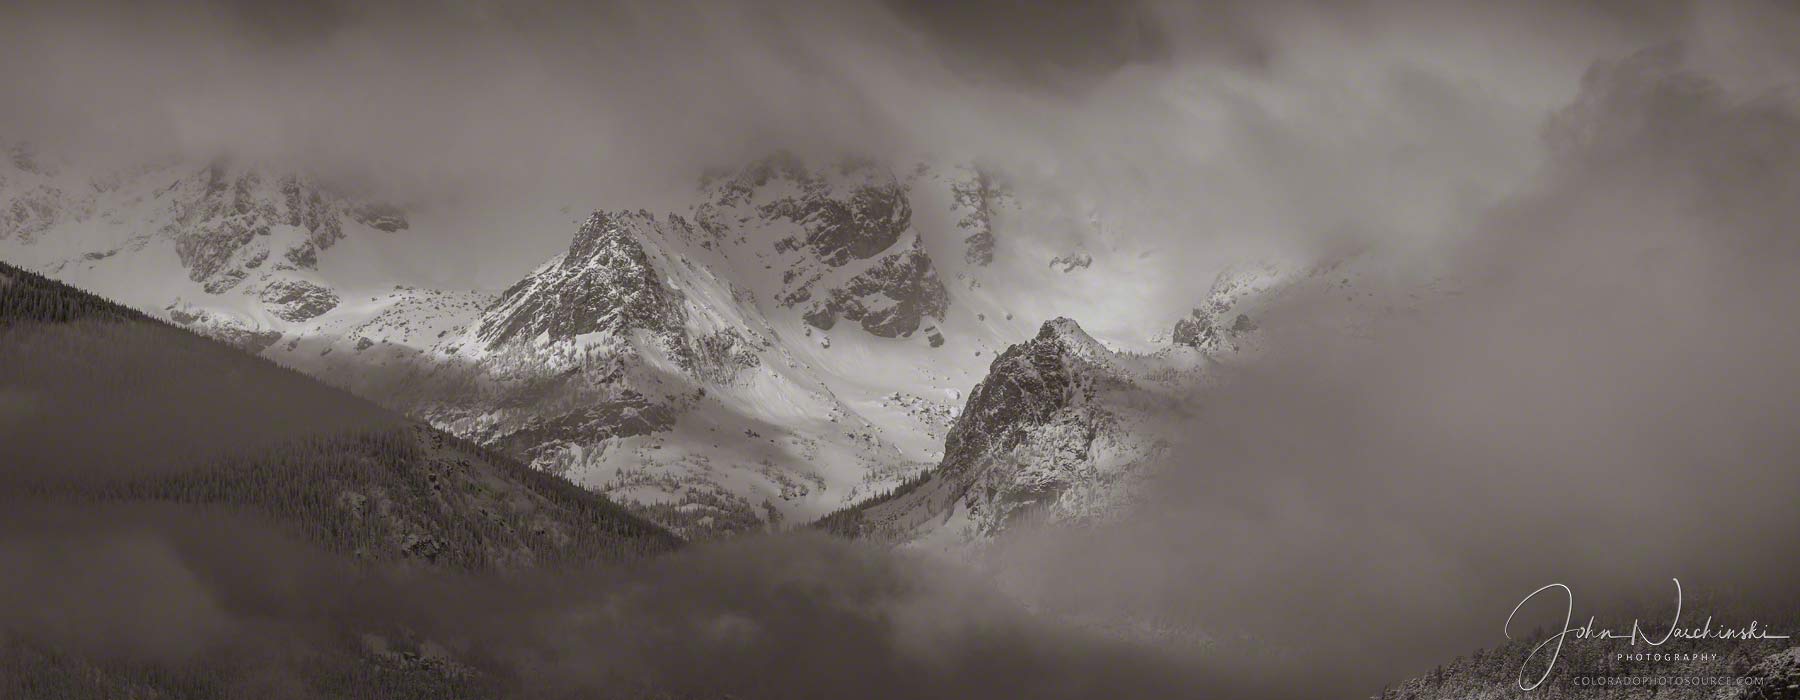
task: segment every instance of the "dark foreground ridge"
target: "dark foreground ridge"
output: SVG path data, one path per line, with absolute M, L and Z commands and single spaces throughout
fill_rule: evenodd
M 546 563 L 625 559 L 675 548 L 680 540 L 603 498 L 558 477 L 398 415 L 279 365 L 154 319 L 134 309 L 0 262 L 0 372 L 7 388 L 28 410 L 0 414 L 9 497 L 99 507 L 146 502 L 249 510 L 336 552 L 373 562 L 407 561 L 466 570 L 504 569 Z

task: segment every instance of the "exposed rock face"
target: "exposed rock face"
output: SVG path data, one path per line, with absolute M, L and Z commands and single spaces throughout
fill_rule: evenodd
M 761 346 L 735 329 L 728 328 L 695 337 L 689 342 L 676 346 L 674 354 L 679 367 L 701 380 L 714 383 L 726 383 L 731 381 L 741 372 L 755 368 L 762 364 Z
M 252 276 L 272 270 L 316 268 L 319 254 L 345 237 L 345 220 L 363 220 L 372 205 L 360 204 L 338 196 L 308 177 L 293 174 L 272 177 L 254 169 L 235 169 L 224 161 L 216 161 L 195 177 L 183 178 L 155 196 L 168 199 L 171 216 L 160 229 L 162 234 L 175 242 L 176 252 L 193 281 L 201 283 L 208 293 L 220 294 L 232 289 Z M 396 209 L 378 208 L 386 218 L 371 218 L 364 222 L 379 228 L 405 221 Z
M 50 275 L 123 299 L 141 308 L 164 310 L 175 322 L 253 352 L 271 354 L 308 344 L 308 357 L 322 357 L 337 347 L 345 350 L 384 321 L 363 314 L 389 317 L 393 301 L 421 295 L 375 293 L 348 309 L 340 300 L 346 283 L 363 286 L 370 266 L 320 267 L 347 236 L 375 236 L 379 230 L 400 230 L 406 225 L 403 213 L 391 206 L 370 203 L 329 186 L 310 175 L 224 159 L 204 163 L 176 160 L 151 161 L 120 169 L 92 169 L 19 151 L 0 150 L 0 243 L 4 256 Z M 446 326 L 473 318 L 474 305 L 458 320 L 431 319 L 434 333 L 448 333 Z M 374 366 L 393 359 L 388 353 L 368 353 Z M 375 333 L 385 346 L 395 334 Z M 426 315 L 447 316 L 434 310 L 418 310 Z M 406 343 L 415 353 L 422 343 Z M 356 296 L 375 291 L 359 287 Z
M 1195 308 L 1189 317 L 1178 320 L 1173 330 L 1172 341 L 1179 345 L 1200 349 L 1210 349 L 1216 345 L 1218 336 L 1210 317 L 1201 309 Z
M 959 227 L 970 232 L 965 239 L 965 261 L 972 265 L 987 266 L 994 260 L 996 218 L 1001 208 L 1012 201 L 1010 193 L 991 172 L 980 168 L 971 168 L 973 176 L 952 185 L 952 194 L 956 208 L 967 212 L 958 222 Z
M 801 224 L 805 230 L 804 244 L 827 265 L 839 267 L 853 260 L 863 260 L 876 256 L 895 244 L 911 224 L 912 211 L 904 189 L 890 178 L 887 182 L 866 183 L 853 188 L 847 199 L 836 199 L 819 181 L 807 180 L 805 194 L 796 199 L 781 200 L 770 205 L 770 212 Z
M 132 228 L 123 247 L 137 251 L 152 243 L 171 242 L 184 273 L 210 294 L 224 294 L 253 277 L 266 278 L 271 271 L 316 268 L 319 254 L 346 236 L 346 223 L 353 220 L 386 230 L 405 228 L 404 215 L 395 207 L 357 202 L 304 175 L 273 173 L 219 159 L 201 168 L 178 164 L 146 164 L 142 167 L 89 176 L 60 172 L 29 149 L 13 148 L 0 164 L 0 238 L 27 242 L 65 223 L 85 222 L 104 228 Z M 116 238 L 107 249 L 84 252 L 87 260 L 99 260 L 121 251 Z M 260 293 L 261 284 L 250 284 L 248 294 Z
M 247 329 L 241 331 L 231 328 L 221 328 L 213 331 L 212 335 L 242 349 L 246 352 L 254 354 L 258 353 L 280 340 L 282 334 L 276 331 Z
M 1049 267 L 1058 269 L 1062 272 L 1069 273 L 1079 269 L 1086 269 L 1092 265 L 1092 257 L 1089 253 L 1078 252 L 1054 257 L 1050 260 Z
M 391 233 L 409 228 L 410 224 L 406 218 L 403 210 L 393 205 L 384 203 L 367 203 L 351 207 L 348 213 L 355 220 L 378 230 Z
M 925 477 L 891 494 L 830 515 L 819 526 L 846 534 L 896 540 L 917 538 L 959 515 L 963 520 L 961 537 L 984 539 L 1021 517 L 1075 518 L 1092 517 L 1128 494 L 1116 484 L 1140 463 L 1163 448 L 1156 437 L 1125 428 L 1137 419 L 1117 407 L 1148 401 L 1112 401 L 1113 394 L 1137 392 L 1147 373 L 1132 369 L 1129 360 L 1106 349 L 1068 318 L 1046 322 L 1034 339 L 1012 346 L 993 361 L 988 376 L 975 387 L 947 437 L 943 461 Z
M 235 172 L 218 163 L 203 169 L 179 164 L 116 172 L 93 180 L 91 197 L 58 212 L 57 226 L 45 235 L 59 239 L 56 247 L 25 241 L 15 249 L 27 261 L 40 251 L 68 256 L 61 259 L 39 254 L 35 264 L 48 273 L 67 276 L 150 308 L 160 308 L 173 322 L 255 354 L 274 353 L 280 340 L 290 352 L 328 327 L 348 345 L 361 335 L 354 316 L 378 305 L 358 305 L 347 319 L 330 277 L 316 270 L 321 250 L 346 235 L 341 212 L 347 202 L 309 184 L 304 177 L 270 177 L 256 171 Z M 79 254 L 59 252 L 69 237 L 95 236 L 97 246 Z M 331 342 L 308 351 L 316 357 L 331 353 Z M 133 297 L 130 289 L 139 283 L 152 294 Z M 0 199 L 10 192 L 0 187 Z
M 492 440 L 491 446 L 528 462 L 543 463 L 555 457 L 558 452 L 572 447 L 618 437 L 646 435 L 666 430 L 673 426 L 676 418 L 675 412 L 669 407 L 653 403 L 635 392 L 629 392 L 615 400 L 596 403 L 567 413 L 535 419 Z
M 336 204 L 329 200 L 315 184 L 304 178 L 290 175 L 280 179 L 280 186 L 286 208 L 285 223 L 308 231 L 308 239 L 316 248 L 324 249 L 341 239 L 344 235 Z
M 308 282 L 297 280 L 277 280 L 264 288 L 259 298 L 271 308 L 272 313 L 285 320 L 296 322 L 306 321 L 328 312 L 339 304 L 339 298 L 329 290 Z
M 864 330 L 879 337 L 891 338 L 909 336 L 919 329 L 925 317 L 941 318 L 947 310 L 949 300 L 946 290 L 934 271 L 930 257 L 915 247 L 885 258 L 877 265 L 851 279 L 844 287 L 833 290 L 827 300 L 815 302 L 803 317 L 809 324 L 822 330 L 830 330 L 839 318 L 859 322 Z
M 1092 342 L 1074 321 L 1059 318 L 1045 323 L 1033 340 L 1013 346 L 997 357 L 991 366 L 989 376 L 972 390 L 962 417 L 950 431 L 946 441 L 945 458 L 940 468 L 947 475 L 959 474 L 974 468 L 986 455 L 1011 449 L 1022 441 L 1030 428 L 1046 423 L 1056 412 L 1067 407 L 1077 398 L 1075 369 L 1069 363 L 1076 357 L 1071 351 L 1073 344 Z
M 711 197 L 692 212 L 697 225 L 741 259 L 766 258 L 765 269 L 781 269 L 780 286 L 769 295 L 784 307 L 799 308 L 806 323 L 820 329 L 832 329 L 840 319 L 858 322 L 867 333 L 886 338 L 909 337 L 922 327 L 926 318 L 943 319 L 951 299 L 914 227 L 910 182 L 873 163 L 852 160 L 820 170 L 810 170 L 790 155 L 776 155 L 709 185 Z M 760 240 L 750 232 L 773 234 L 773 250 L 759 249 Z
M 633 233 L 633 228 L 654 228 L 658 222 L 645 212 L 595 212 L 581 228 L 565 255 L 505 291 L 483 319 L 478 336 L 492 348 L 516 340 L 545 336 L 556 342 L 589 333 L 620 333 L 634 328 L 665 334 L 679 331 L 685 320 L 680 293 L 665 286 Z
M 1225 269 L 1217 275 L 1204 303 L 1192 310 L 1189 317 L 1180 319 L 1174 325 L 1171 340 L 1174 344 L 1210 352 L 1236 350 L 1248 336 L 1259 329 L 1251 315 L 1295 282 L 1295 276 L 1284 273 L 1275 266 L 1266 263 Z
M 973 265 L 986 266 L 990 264 L 994 257 L 995 236 L 990 230 L 981 230 L 969 235 L 965 240 L 967 247 L 965 254 L 965 261 Z
M 197 192 L 174 201 L 175 218 L 162 229 L 176 243 L 176 251 L 193 281 L 204 283 L 207 292 L 221 293 L 236 285 L 267 261 L 270 252 L 268 241 L 273 226 L 283 224 L 302 227 L 314 249 L 331 245 L 343 235 L 334 216 L 318 210 L 325 207 L 321 197 L 300 187 L 296 180 L 280 182 L 279 192 L 270 190 L 260 173 L 249 171 L 234 174 L 223 162 L 209 166 Z M 290 260 L 311 261 L 316 252 L 281 251 Z

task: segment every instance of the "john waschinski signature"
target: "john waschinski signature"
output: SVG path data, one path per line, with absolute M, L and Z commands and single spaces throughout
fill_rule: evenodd
M 1520 670 L 1518 682 L 1521 690 L 1529 691 L 1542 685 L 1554 669 L 1566 640 L 1570 638 L 1585 640 L 1623 640 L 1634 646 L 1640 643 L 1653 647 L 1662 645 L 1674 639 L 1702 640 L 1706 639 L 1739 640 L 1787 639 L 1789 635 L 1773 633 L 1755 620 L 1744 626 L 1715 625 L 1714 619 L 1710 614 L 1701 625 L 1685 627 L 1681 625 L 1682 591 L 1679 579 L 1672 579 L 1676 588 L 1675 610 L 1666 630 L 1658 637 L 1652 638 L 1652 633 L 1646 632 L 1640 620 L 1634 618 L 1627 634 L 1596 626 L 1596 617 L 1591 615 L 1584 626 L 1572 626 L 1574 603 L 1571 587 L 1561 583 L 1548 584 L 1534 591 L 1519 602 L 1508 616 L 1503 632 L 1507 639 L 1512 639 L 1511 625 L 1522 607 L 1540 595 L 1559 595 L 1563 597 L 1565 619 L 1561 632 L 1550 636 L 1532 648 Z M 1545 652 L 1549 655 L 1542 673 L 1534 681 L 1526 678 L 1527 670 Z

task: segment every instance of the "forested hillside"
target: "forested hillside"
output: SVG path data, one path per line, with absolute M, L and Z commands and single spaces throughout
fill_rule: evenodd
M 167 502 L 241 509 L 261 514 L 327 548 L 368 560 L 411 560 L 463 569 L 507 568 L 549 561 L 617 559 L 671 548 L 673 536 L 566 481 L 395 415 L 373 404 L 212 340 L 159 323 L 125 307 L 16 268 L 0 265 L 0 425 L 10 498 L 88 504 Z
M 67 322 L 81 318 L 96 318 L 119 321 L 154 321 L 142 313 L 123 305 L 31 272 L 0 262 L 0 324 L 13 325 L 30 322 L 55 323 Z
M 449 657 L 424 628 L 451 606 L 435 586 L 486 571 L 517 578 L 529 570 L 602 568 L 678 547 L 680 540 L 591 492 L 220 342 L 159 322 L 125 306 L 0 263 L 0 570 L 32 573 L 0 582 L 0 697 L 233 697 L 267 691 L 263 684 L 296 684 L 302 695 L 341 697 L 474 697 L 495 695 L 503 680 Z M 303 674 L 260 679 L 272 664 Z
M 1497 700 L 1503 698 L 1603 698 L 1609 700 L 1656 698 L 1663 700 L 1782 700 L 1800 697 L 1800 647 L 1792 647 L 1787 639 L 1747 640 L 1708 640 L 1672 639 L 1657 647 L 1641 642 L 1634 646 L 1627 640 L 1566 640 L 1547 679 L 1543 676 L 1550 648 L 1535 651 L 1547 636 L 1541 631 L 1529 637 L 1455 658 L 1425 674 L 1390 686 L 1371 700 Z M 1665 623 L 1649 621 L 1668 619 L 1666 614 L 1645 617 L 1648 639 L 1661 640 Z M 1684 613 L 1683 627 L 1708 619 L 1708 611 Z M 1681 660 L 1634 660 L 1633 654 L 1679 656 Z M 1792 630 L 1791 621 L 1771 621 L 1770 629 Z M 1534 690 L 1521 691 L 1521 680 Z M 1630 630 L 1630 622 L 1624 622 L 1619 629 Z M 1720 686 L 1717 679 L 1728 679 L 1732 682 Z M 1737 616 L 1721 614 L 1719 619 L 1732 619 Z

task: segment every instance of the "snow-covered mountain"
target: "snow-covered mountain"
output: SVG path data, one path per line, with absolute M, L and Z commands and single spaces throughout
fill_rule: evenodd
M 1021 201 L 1001 177 L 981 168 L 927 162 L 899 169 L 861 159 L 813 166 L 784 153 L 702 178 L 690 205 L 678 212 L 602 209 L 574 226 L 566 249 L 503 290 L 451 289 L 397 282 L 396 263 L 432 241 L 396 207 L 350 196 L 315 177 L 227 161 L 168 163 L 91 177 L 18 146 L 0 168 L 0 255 L 245 347 L 607 494 L 690 535 L 801 523 L 889 493 L 850 512 L 856 529 L 903 541 L 926 536 L 983 539 L 1023 515 L 1096 517 L 1128 500 L 1130 476 L 1166 443 L 1149 421 L 1180 413 L 1173 401 L 1213 361 L 1252 340 L 1260 310 L 1300 280 L 1324 280 L 1324 267 L 1290 275 L 1274 264 L 1228 269 L 1199 306 L 1156 343 L 1118 352 L 1070 321 L 1028 317 L 1024 309 L 1110 320 L 1076 303 L 1094 270 L 1144 256 L 1111 250 L 1105 237 L 1018 236 L 1063 224 L 1056 203 Z M 1103 230 L 1091 211 L 1080 224 Z
M 1092 337 L 1073 319 L 1060 318 L 1044 323 L 1037 335 L 1000 353 L 971 394 L 946 439 L 944 458 L 931 470 L 887 493 L 826 516 L 818 525 L 841 534 L 953 550 L 983 543 L 1017 521 L 1095 522 L 1129 512 L 1146 478 L 1198 413 L 1208 409 L 1208 388 L 1232 363 L 1254 362 L 1270 341 L 1262 326 L 1267 315 L 1279 315 L 1285 328 L 1366 337 L 1372 327 L 1407 312 L 1432 285 L 1416 288 L 1387 284 L 1371 257 L 1351 253 L 1319 263 L 1260 262 L 1231 266 L 1220 272 L 1199 305 L 1171 325 L 1152 351 L 1116 351 Z
M 780 154 L 703 180 L 690 207 L 675 213 L 601 210 L 576 227 L 567 250 L 499 293 L 395 282 L 392 262 L 431 242 L 395 207 L 351 197 L 310 176 L 226 161 L 160 164 L 103 176 L 81 175 L 20 146 L 0 173 L 0 205 L 7 213 L 0 257 L 108 295 L 349 388 L 616 497 L 693 533 L 807 521 L 895 486 L 938 462 L 962 394 L 981 379 L 994 353 L 1030 335 L 1036 321 L 1012 316 L 1005 294 L 983 284 L 1003 265 L 1039 268 L 1041 251 L 1009 245 L 1003 225 L 1019 205 L 995 175 L 972 167 L 924 165 L 898 170 L 856 159 L 813 168 Z
M 391 205 L 350 196 L 307 175 L 219 159 L 207 163 L 165 162 L 95 175 L 46 159 L 27 145 L 13 145 L 0 172 L 0 255 L 63 280 L 144 308 L 258 352 L 287 334 L 317 333 L 328 313 L 338 322 L 367 308 L 350 300 L 353 292 L 384 285 L 379 250 L 409 228 L 404 212 Z
M 802 522 L 897 485 L 937 462 L 961 392 L 979 380 L 988 356 L 1026 331 L 978 286 L 980 271 L 993 260 L 993 222 L 1003 197 L 991 178 L 971 169 L 914 168 L 901 175 L 866 161 L 850 161 L 811 171 L 791 156 L 779 155 L 707 179 L 689 211 L 658 216 L 644 211 L 600 211 L 581 225 L 567 251 L 544 264 L 423 354 L 401 345 L 341 354 L 345 357 L 387 356 L 412 366 L 400 388 L 374 389 L 376 395 L 404 396 L 408 410 L 454 431 L 595 487 L 691 534 Z M 290 359 L 280 347 L 271 356 L 303 366 L 335 355 L 300 344 Z M 340 377 L 358 371 L 346 361 L 319 374 Z
M 1142 356 L 1112 351 L 1090 336 L 1074 320 L 1059 318 L 1044 323 L 1036 337 L 1013 346 L 996 358 L 947 436 L 945 457 L 933 470 L 887 494 L 828 516 L 821 525 L 836 532 L 899 542 L 931 542 L 949 545 L 984 540 L 1020 519 L 1103 519 L 1129 504 L 1140 469 L 1167 448 L 1167 431 L 1157 425 L 1185 412 L 1182 388 L 1200 380 L 1205 355 L 1187 349 Z

